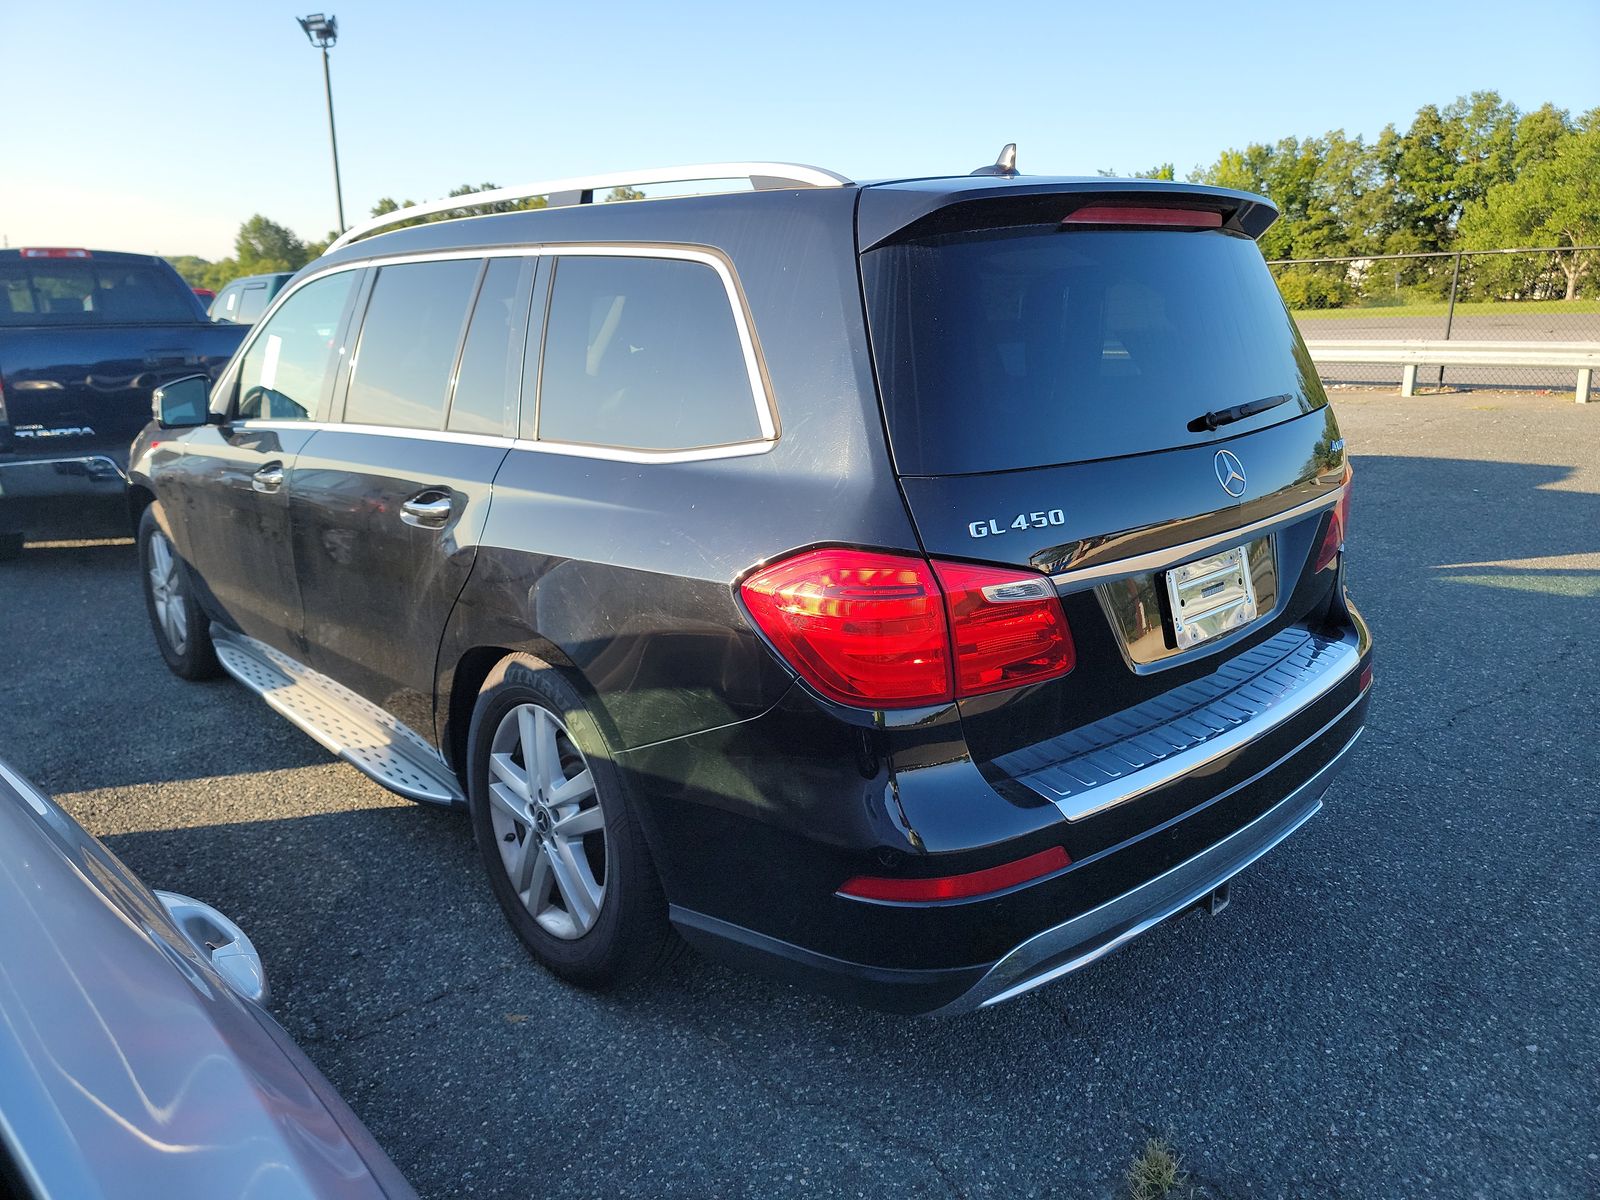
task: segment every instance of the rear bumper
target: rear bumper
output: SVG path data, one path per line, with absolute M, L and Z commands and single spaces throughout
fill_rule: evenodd
M 1166 870 L 1096 906 L 1023 939 L 995 960 L 968 967 L 904 968 L 863 963 L 825 954 L 674 904 L 671 920 L 688 942 L 712 956 L 874 1008 L 897 1013 L 952 1015 L 1000 1003 L 1092 963 L 1160 922 L 1187 911 L 1282 842 L 1321 809 L 1323 797 L 1361 733 L 1367 696 L 1365 691 L 1295 750 L 1215 801 L 1209 811 L 1258 786 L 1267 786 L 1310 754 L 1325 755 L 1310 775 L 1253 819 Z M 1071 870 L 1047 883 L 1009 893 L 1004 901 L 1026 903 L 1029 893 L 1053 891 L 1075 874 Z M 942 909 L 955 925 L 996 901 L 981 901 Z M 867 926 L 894 913 L 889 906 L 860 905 L 859 921 Z M 1115 854 L 1091 866 L 1118 867 Z M 1325 748 L 1331 736 L 1337 744 L 1330 755 Z
M 1034 936 L 997 961 L 972 987 L 938 1011 L 941 1016 L 998 1004 L 1087 965 L 1157 924 L 1191 908 L 1290 836 L 1322 808 L 1322 799 L 1347 753 L 1360 737 L 1360 729 L 1316 775 L 1256 820 L 1180 865 L 1109 902 Z

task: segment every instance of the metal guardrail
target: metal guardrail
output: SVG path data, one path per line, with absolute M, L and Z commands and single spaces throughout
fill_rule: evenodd
M 1427 340 L 1312 340 L 1305 343 L 1314 361 L 1320 365 L 1338 363 L 1390 364 L 1402 366 L 1401 395 L 1414 396 L 1419 366 L 1518 366 L 1577 369 L 1575 396 L 1576 403 L 1589 403 L 1594 369 L 1600 366 L 1600 343 Z

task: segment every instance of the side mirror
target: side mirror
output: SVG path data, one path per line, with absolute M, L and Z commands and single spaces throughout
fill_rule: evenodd
M 156 389 L 152 398 L 152 415 L 163 429 L 188 428 L 204 425 L 210 422 L 209 397 L 211 382 L 207 376 L 198 374 L 171 381 Z

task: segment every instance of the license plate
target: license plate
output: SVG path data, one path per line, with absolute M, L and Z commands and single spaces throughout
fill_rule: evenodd
M 1166 571 L 1166 582 L 1178 650 L 1186 649 L 1249 624 L 1258 616 L 1257 600 L 1249 563 L 1248 546 L 1239 546 Z

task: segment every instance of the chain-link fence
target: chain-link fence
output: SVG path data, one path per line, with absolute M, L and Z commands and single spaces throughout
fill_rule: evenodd
M 1600 343 L 1600 246 L 1580 246 L 1273 261 L 1270 266 L 1306 340 L 1411 340 L 1548 341 Z M 1525 367 L 1425 367 L 1419 373 L 1419 386 L 1571 389 L 1573 370 Z M 1337 384 L 1395 386 L 1400 375 L 1397 367 L 1372 364 L 1327 364 L 1322 368 L 1325 380 Z

